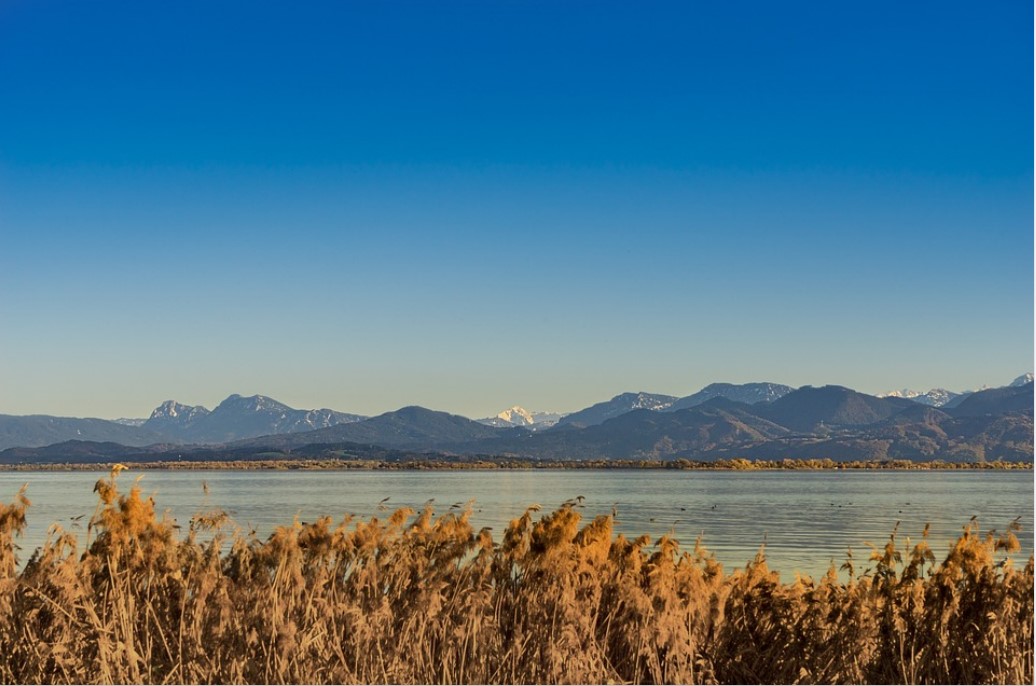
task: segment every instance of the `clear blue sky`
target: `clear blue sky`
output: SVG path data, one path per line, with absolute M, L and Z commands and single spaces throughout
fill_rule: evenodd
M 0 3 L 0 412 L 142 417 L 165 398 L 211 406 L 232 392 L 267 394 L 293 405 L 377 414 L 410 403 L 481 417 L 515 403 L 534 409 L 573 410 L 629 389 L 687 395 L 709 382 L 767 380 L 795 385 L 837 383 L 865 390 L 1000 385 L 1033 368 L 1033 8 L 1025 2 L 840 3 L 376 2 L 140 2 L 4 0 Z

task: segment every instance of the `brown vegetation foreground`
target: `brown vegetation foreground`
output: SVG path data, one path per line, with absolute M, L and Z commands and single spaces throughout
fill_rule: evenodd
M 1033 558 L 1021 570 L 996 559 L 1019 548 L 1013 533 L 981 535 L 969 525 L 940 565 L 924 541 L 900 547 L 894 534 L 862 574 L 847 561 L 848 581 L 840 581 L 833 568 L 823 579 L 781 583 L 761 556 L 730 575 L 700 546 L 687 553 L 668 537 L 655 542 L 612 535 L 612 517 L 599 517 L 582 527 L 574 502 L 535 521 L 532 509 L 512 522 L 497 545 L 488 530 L 474 531 L 465 512 L 440 515 L 399 510 L 384 520 L 300 523 L 280 528 L 266 541 L 238 534 L 225 535 L 222 513 L 196 517 L 183 538 L 135 488 L 120 497 L 113 477 L 97 483 L 101 501 L 90 526 L 93 540 L 81 555 L 72 536 L 55 528 L 49 542 L 18 571 L 13 540 L 24 526 L 27 501 L 22 493 L 11 506 L 0 505 L 0 681 L 26 683 L 299 683 L 577 683 L 581 682 L 788 683 L 1031 683 L 1033 679 Z

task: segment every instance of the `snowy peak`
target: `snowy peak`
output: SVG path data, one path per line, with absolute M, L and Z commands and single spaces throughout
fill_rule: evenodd
M 925 392 L 908 389 L 904 389 L 878 394 L 878 397 L 905 398 L 928 406 L 944 408 L 953 408 L 957 406 L 974 393 L 990 389 L 987 385 L 975 390 L 968 390 L 961 392 L 956 392 L 941 388 L 932 389 Z M 1017 388 L 1033 382 L 1033 372 L 1021 375 L 1004 388 Z
M 216 443 L 271 434 L 290 433 L 314 430 L 363 419 L 361 416 L 333 411 L 329 409 L 299 410 L 263 395 L 243 396 L 233 393 L 211 411 L 201 406 L 188 406 L 169 400 L 158 406 L 143 426 L 161 433 L 170 440 L 192 443 Z
M 271 398 L 261 395 L 243 396 L 236 394 L 232 394 L 217 406 L 214 411 L 255 412 L 285 412 L 294 411 L 290 407 Z
M 176 420 L 176 423 L 184 424 L 205 415 L 209 414 L 209 410 L 202 406 L 190 406 L 179 403 L 173 400 L 167 400 L 158 406 L 151 414 L 148 421 L 157 420 Z
M 190 406 L 179 403 L 173 400 L 167 400 L 155 408 L 148 419 L 143 423 L 143 427 L 175 439 L 190 431 L 193 426 L 211 414 L 209 410 L 202 406 Z
M 615 396 L 611 400 L 600 403 L 563 417 L 558 421 L 558 425 L 570 425 L 578 427 L 592 426 L 634 410 L 643 409 L 658 411 L 663 410 L 671 406 L 678 399 L 672 396 L 639 392 L 628 392 Z
M 942 388 L 938 388 L 923 392 L 907 389 L 903 389 L 880 394 L 877 397 L 899 398 L 908 399 L 932 407 L 943 407 L 962 394 L 953 392 Z
M 1034 381 L 1034 375 L 1031 371 L 1018 377 L 1010 383 L 1009 387 L 1020 387 L 1025 385 Z
M 535 421 L 531 413 L 520 406 L 516 405 L 497 414 L 496 418 L 500 419 L 513 425 L 533 425 Z
M 790 386 L 767 382 L 757 382 L 744 384 L 714 383 L 709 385 L 692 395 L 679 399 L 669 407 L 667 411 L 675 411 L 697 406 L 718 397 L 737 402 L 748 404 L 754 404 L 774 401 L 793 391 Z
M 676 399 L 671 396 L 639 392 L 637 393 L 627 393 L 621 394 L 612 399 L 612 402 L 617 402 L 628 403 L 629 409 L 645 409 L 658 411 L 665 409 L 671 406 Z
M 115 423 L 125 426 L 129 426 L 138 427 L 143 425 L 148 419 L 142 418 L 119 418 L 111 420 Z
M 283 426 L 288 427 L 282 431 L 282 427 L 278 426 L 278 432 L 285 432 L 292 433 L 314 429 L 325 428 L 339 424 L 362 420 L 362 416 L 338 412 L 327 408 L 313 410 L 291 410 L 295 413 L 303 411 L 304 414 Z
M 481 424 L 497 427 L 507 428 L 512 427 L 524 427 L 535 431 L 555 425 L 562 415 L 558 413 L 548 412 L 536 412 L 527 410 L 520 406 L 516 405 L 500 412 L 496 416 L 477 420 Z

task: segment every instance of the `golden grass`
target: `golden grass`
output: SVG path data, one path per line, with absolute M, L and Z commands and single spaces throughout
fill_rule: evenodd
M 77 549 L 76 538 L 55 526 L 47 543 L 19 569 L 14 547 L 29 503 L 22 492 L 11 505 L 0 505 L 0 681 L 20 683 L 817 683 L 1033 683 L 1033 558 L 1020 570 L 1003 557 L 1019 549 L 1014 533 L 982 535 L 970 524 L 941 563 L 923 540 L 912 545 L 895 536 L 863 566 L 849 559 L 842 581 L 833 567 L 825 577 L 782 583 L 761 555 L 729 574 L 699 545 L 686 551 L 672 538 L 631 540 L 613 533 L 613 518 L 604 515 L 584 524 L 574 502 L 537 519 L 532 509 L 512 522 L 496 544 L 488 530 L 474 531 L 467 512 L 397 511 L 384 519 L 333 522 L 330 518 L 278 528 L 266 541 L 232 531 L 219 511 L 195 517 L 182 536 L 135 487 L 120 495 L 114 475 L 97 483 L 100 500 L 85 551 Z

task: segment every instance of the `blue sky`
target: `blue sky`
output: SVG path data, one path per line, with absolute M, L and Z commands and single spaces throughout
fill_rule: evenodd
M 534 409 L 573 410 L 629 389 L 686 395 L 713 381 L 848 385 L 871 393 L 901 387 L 962 389 L 1004 383 L 1033 367 L 1033 15 L 1025 3 L 595 3 L 478 2 L 462 3 L 68 2 L 10 0 L 0 3 L 0 412 L 140 417 L 166 398 L 211 406 L 230 393 L 265 393 L 293 405 L 375 413 L 412 403 L 480 417 L 515 403 Z

